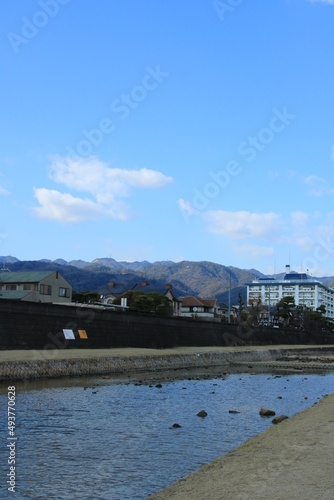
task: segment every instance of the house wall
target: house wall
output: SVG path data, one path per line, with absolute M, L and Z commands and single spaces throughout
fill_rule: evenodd
M 51 295 L 47 295 L 39 293 L 39 298 L 39 300 L 45 302 L 62 303 L 66 303 L 71 302 L 72 298 L 72 288 L 68 282 L 62 276 L 62 275 L 56 272 L 50 276 L 42 280 L 39 285 L 39 292 L 41 289 L 41 285 L 51 285 L 52 289 L 51 290 Z M 60 296 L 60 289 L 64 290 L 68 290 L 67 296 Z
M 22 299 L 23 301 L 34 302 L 61 303 L 67 303 L 71 302 L 72 298 L 72 287 L 59 273 L 55 273 L 45 278 L 38 283 L 30 283 L 27 284 L 38 289 L 31 291 L 27 296 Z M 17 283 L 16 285 L 18 291 L 24 291 L 24 283 Z M 48 286 L 51 286 L 51 294 L 45 293 Z M 65 295 L 63 296 L 60 295 L 60 289 L 65 290 Z

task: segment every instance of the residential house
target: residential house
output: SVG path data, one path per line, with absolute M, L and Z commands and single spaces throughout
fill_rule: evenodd
M 181 302 L 175 295 L 172 289 L 172 285 L 168 283 L 163 287 L 157 287 L 153 285 L 150 285 L 148 281 L 143 279 L 140 283 L 135 283 L 131 289 L 124 290 L 120 285 L 113 281 L 109 283 L 109 293 L 101 296 L 102 303 L 112 305 L 115 298 L 120 296 L 129 291 L 139 291 L 143 293 L 150 293 L 154 292 L 159 293 L 167 297 L 171 301 L 173 309 L 173 316 L 179 316 L 180 314 Z
M 207 299 L 197 298 L 193 296 L 188 296 L 183 298 L 182 299 L 181 312 L 181 316 L 186 317 L 191 317 L 195 318 L 208 319 L 221 318 L 221 309 L 217 300 L 218 299 Z
M 64 277 L 57 271 L 23 271 L 21 272 L 0 272 L 0 299 L 10 299 L 18 301 L 42 302 L 57 303 L 67 303 L 72 301 L 72 287 Z

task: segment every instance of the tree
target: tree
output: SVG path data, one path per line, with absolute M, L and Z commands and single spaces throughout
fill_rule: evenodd
M 127 298 L 127 304 L 130 311 L 138 312 L 151 313 L 164 316 L 172 316 L 173 309 L 171 301 L 164 295 L 160 293 L 156 292 L 152 292 L 146 293 L 139 291 L 134 291 L 130 290 L 114 300 L 114 304 L 121 304 L 121 298 Z
M 333 327 L 333 323 L 331 319 L 325 316 L 326 310 L 325 306 L 321 305 L 315 310 L 305 310 L 304 315 L 304 322 L 305 330 L 314 334 L 319 334 L 319 333 L 331 331 Z
M 275 315 L 277 318 L 281 318 L 284 322 L 284 323 L 288 324 L 290 319 L 292 315 L 292 309 L 295 308 L 295 300 L 293 296 L 287 296 L 280 299 L 280 300 L 276 305 L 276 311 Z
M 243 300 L 242 299 L 240 291 L 238 294 L 238 321 L 241 322 L 245 322 L 247 319 L 247 313 L 245 309 Z
M 252 325 L 254 326 L 258 325 L 259 319 L 260 319 L 260 315 L 265 309 L 262 303 L 261 297 L 256 298 L 258 299 L 250 299 L 249 301 L 249 305 L 247 309 L 248 314 L 248 318 L 247 322 Z
M 74 302 L 83 303 L 87 303 L 100 302 L 100 294 L 97 292 L 91 291 L 87 291 L 79 292 L 73 291 L 72 294 L 72 301 Z

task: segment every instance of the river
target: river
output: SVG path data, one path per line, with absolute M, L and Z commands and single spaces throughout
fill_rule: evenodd
M 201 465 L 227 453 L 250 438 L 272 425 L 271 419 L 259 416 L 260 407 L 265 406 L 275 411 L 277 415 L 292 415 L 316 403 L 326 394 L 334 392 L 334 372 L 318 374 L 290 374 L 286 375 L 238 373 L 224 374 L 189 379 L 162 380 L 160 388 L 157 380 L 152 383 L 98 377 L 72 380 L 21 383 L 16 385 L 16 499 L 90 499 L 127 500 L 144 499 L 182 477 L 198 469 Z M 3 387 L 0 395 L 2 440 L 1 455 L 1 498 L 12 498 L 6 484 L 8 469 L 6 443 L 7 437 L 7 390 Z M 203 409 L 208 413 L 204 419 L 196 415 Z M 172 424 L 180 424 L 177 429 Z

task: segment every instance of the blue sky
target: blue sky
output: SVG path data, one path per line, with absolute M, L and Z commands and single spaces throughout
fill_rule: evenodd
M 0 255 L 11 255 L 23 260 L 62 258 L 92 260 L 100 256 L 130 261 L 139 260 L 206 260 L 242 268 L 255 268 L 265 273 L 282 272 L 286 264 L 317 276 L 334 275 L 334 106 L 333 93 L 334 1 L 286 0 L 219 0 L 211 1 L 141 0 L 17 0 L 3 4 L 0 22 L 2 64 L 0 182 Z

